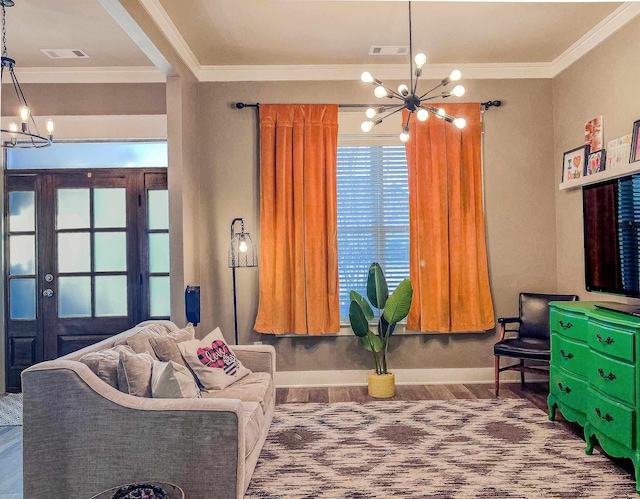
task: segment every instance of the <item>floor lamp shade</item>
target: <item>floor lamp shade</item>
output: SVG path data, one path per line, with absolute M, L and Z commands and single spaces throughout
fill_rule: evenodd
M 257 251 L 250 234 L 244 230 L 244 218 L 235 218 L 231 224 L 231 239 L 228 256 L 228 267 L 232 269 L 234 304 L 234 333 L 235 345 L 239 343 L 238 335 L 237 304 L 236 281 L 235 270 L 237 268 L 258 267 Z M 238 221 L 241 225 L 241 230 L 239 233 L 235 232 L 235 226 Z

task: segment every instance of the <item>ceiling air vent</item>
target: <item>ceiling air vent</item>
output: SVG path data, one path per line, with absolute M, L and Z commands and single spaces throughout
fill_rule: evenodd
M 382 56 L 403 56 L 409 54 L 409 46 L 371 46 L 370 50 L 369 55 Z
M 51 59 L 69 59 L 90 58 L 83 50 L 79 49 L 40 49 L 44 54 Z

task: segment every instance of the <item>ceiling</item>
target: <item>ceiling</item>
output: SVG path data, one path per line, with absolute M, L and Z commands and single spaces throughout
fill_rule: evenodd
M 16 0 L 16 6 L 7 9 L 7 37 L 8 55 L 17 60 L 17 70 L 24 68 L 57 71 L 66 68 L 108 69 L 113 68 L 149 69 L 153 64 L 133 40 L 140 37 L 129 30 L 128 34 L 102 5 L 136 3 L 142 6 L 177 52 L 194 72 L 218 69 L 258 66 L 298 67 L 327 66 L 399 65 L 408 63 L 408 56 L 368 56 L 371 45 L 408 45 L 408 3 L 404 1 L 284 0 L 68 0 L 53 2 L 49 0 Z M 429 64 L 525 65 L 549 65 L 598 31 L 627 4 L 608 2 L 541 3 L 413 1 L 413 52 L 426 52 Z M 91 58 L 54 60 L 45 56 L 39 49 L 83 49 Z

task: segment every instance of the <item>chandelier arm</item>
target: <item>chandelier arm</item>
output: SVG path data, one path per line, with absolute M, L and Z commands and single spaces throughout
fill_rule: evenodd
M 443 84 L 441 81 L 440 83 L 431 89 L 429 90 L 421 96 L 420 95 L 419 99 L 422 100 L 429 94 L 444 85 Z
M 415 95 L 416 93 L 417 88 L 418 84 L 418 79 L 419 81 L 420 74 L 416 74 L 415 82 L 414 83 L 412 87 L 412 92 L 411 90 L 412 95 Z
M 399 107 L 395 109 L 387 114 L 379 118 L 374 122 L 374 126 L 380 123 L 385 119 L 403 110 L 404 109 L 404 105 L 403 107 Z
M 375 86 L 380 86 L 384 88 L 390 95 L 387 95 L 387 97 L 392 98 L 394 97 L 404 101 L 404 97 L 399 94 L 399 93 L 388 87 L 383 83 L 378 80 L 380 82 Z

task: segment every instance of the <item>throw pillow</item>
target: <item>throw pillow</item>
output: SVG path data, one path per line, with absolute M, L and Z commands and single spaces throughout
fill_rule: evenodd
M 184 366 L 187 366 L 178 348 L 177 344 L 181 342 L 195 339 L 195 331 L 193 326 L 190 322 L 185 328 L 171 332 L 167 335 L 149 338 L 149 342 L 159 360 L 165 362 L 172 361 Z
M 200 398 L 201 394 L 193 376 L 187 367 L 176 363 L 172 361 L 166 362 L 154 361 L 152 372 L 152 381 L 151 386 L 153 398 Z
M 152 338 L 165 336 L 169 331 L 168 326 L 164 323 L 153 323 L 143 327 L 138 331 L 122 340 L 123 343 L 131 347 L 135 353 L 147 352 L 155 361 L 156 355 L 150 344 L 150 339 Z
M 152 398 L 151 385 L 152 370 L 154 359 L 147 352 L 137 353 L 132 353 L 128 351 L 121 350 L 117 369 L 118 383 L 119 390 L 127 394 L 143 397 Z
M 217 328 L 202 340 L 190 340 L 178 344 L 178 348 L 188 365 L 197 377 L 201 385 L 207 390 L 221 390 L 248 375 L 251 371 L 243 366 L 225 342 L 220 329 Z
M 120 356 L 119 353 L 123 349 L 132 353 L 131 348 L 125 345 L 115 346 L 115 347 L 99 351 L 87 353 L 78 360 L 88 366 L 98 377 L 111 386 L 118 389 L 118 383 L 117 368 Z

